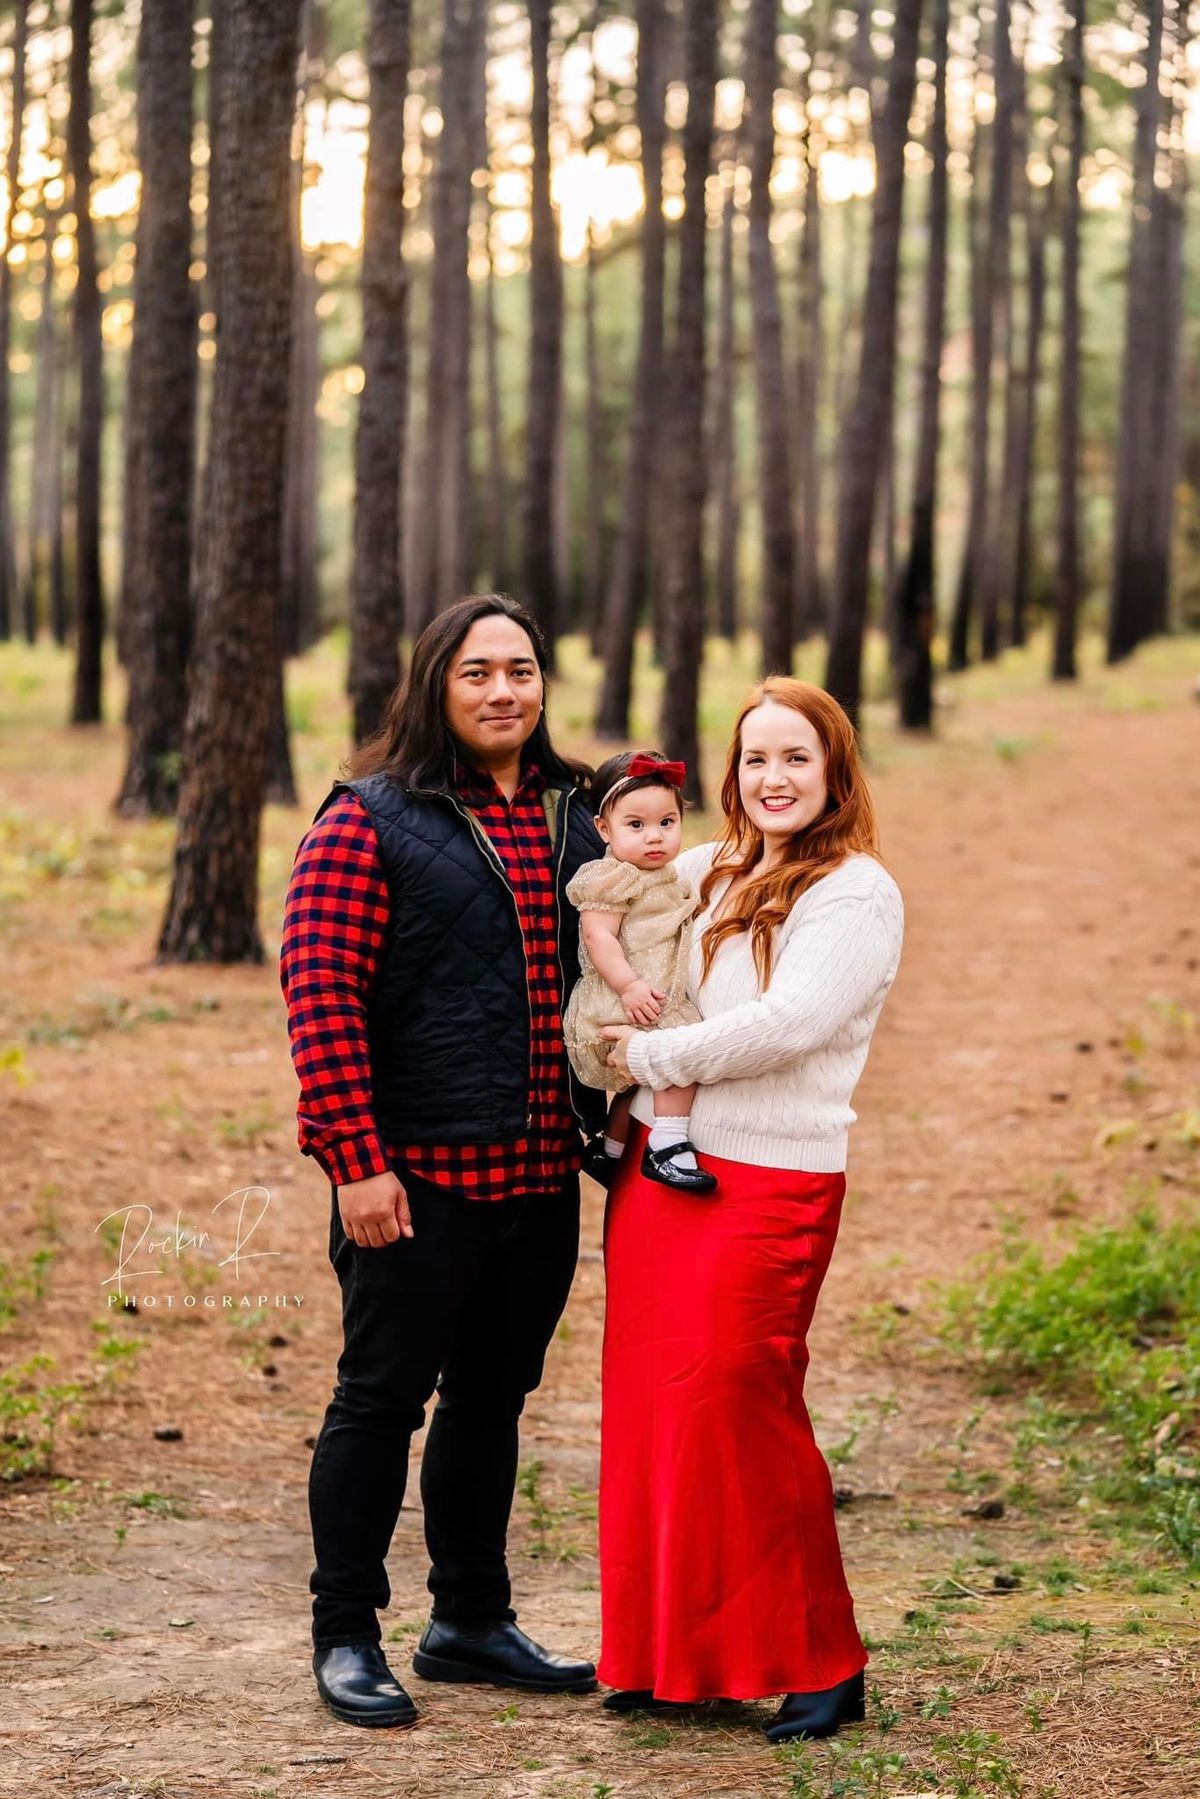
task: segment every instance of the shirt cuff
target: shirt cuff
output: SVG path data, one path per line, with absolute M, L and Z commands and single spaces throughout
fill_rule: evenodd
M 306 1151 L 316 1160 L 330 1181 L 337 1186 L 352 1184 L 390 1171 L 391 1164 L 377 1135 L 372 1133 L 361 1137 L 343 1139 L 335 1143 Z
M 649 1070 L 650 1048 L 650 1032 L 636 1032 L 627 1040 L 626 1057 L 630 1072 L 640 1086 L 649 1087 L 653 1085 Z

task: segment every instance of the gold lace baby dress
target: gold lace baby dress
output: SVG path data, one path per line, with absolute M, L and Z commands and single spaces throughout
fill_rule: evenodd
M 686 997 L 692 920 L 699 901 L 673 865 L 646 871 L 608 855 L 582 865 L 567 887 L 567 897 L 579 911 L 598 910 L 624 914 L 618 934 L 622 950 L 639 977 L 668 995 L 655 1029 L 697 1022 L 701 1014 Z M 564 1019 L 564 1038 L 570 1062 L 578 1078 L 588 1086 L 616 1093 L 638 1084 L 606 1062 L 611 1045 L 598 1035 L 602 1026 L 627 1024 L 620 1000 L 594 968 L 581 934 L 579 949 L 581 976 L 572 992 Z

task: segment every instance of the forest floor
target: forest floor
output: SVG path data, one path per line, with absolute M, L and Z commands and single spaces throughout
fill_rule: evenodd
M 295 844 L 336 767 L 345 719 L 333 641 L 292 670 L 290 691 L 302 809 L 268 811 L 263 860 L 264 967 L 162 969 L 152 959 L 169 866 L 171 826 L 115 821 L 121 730 L 67 731 L 68 662 L 57 651 L 0 646 L 0 1134 L 4 1157 L 0 1449 L 32 1456 L 57 1415 L 49 1470 L 0 1485 L 0 1794 L 116 1799 L 116 1795 L 548 1799 L 995 1795 L 1184 1799 L 1200 1789 L 1196 1577 L 1102 1479 L 1112 1446 L 1099 1427 L 1067 1446 L 1037 1390 L 988 1395 L 969 1356 L 941 1332 L 950 1284 L 978 1293 L 982 1267 L 1014 1239 L 1061 1253 L 1080 1231 L 1126 1220 L 1138 1203 L 1194 1219 L 1200 1194 L 1196 1020 L 1200 1004 L 1200 640 L 1156 646 L 1115 674 L 1092 667 L 1077 690 L 1048 689 L 1029 655 L 956 684 L 933 742 L 903 743 L 872 708 L 867 723 L 886 856 L 907 897 L 907 949 L 859 1094 L 843 1234 L 813 1332 L 809 1401 L 844 1500 L 838 1519 L 860 1622 L 872 1648 L 867 1726 L 797 1753 L 771 1752 L 758 1730 L 770 1707 L 715 1706 L 681 1721 L 607 1716 L 596 1697 L 544 1698 L 410 1683 L 423 1713 L 415 1732 L 365 1732 L 338 1724 L 318 1704 L 309 1670 L 306 1475 L 339 1344 L 336 1288 L 326 1260 L 328 1188 L 294 1147 L 294 1088 L 274 960 L 281 898 Z M 556 1649 L 594 1653 L 599 1622 L 594 1532 L 602 1289 L 600 1194 L 588 1188 L 583 1256 L 568 1312 L 525 1423 L 511 1562 L 522 1624 Z M 386 1642 L 400 1678 L 427 1611 L 416 1483 L 393 1545 Z M 706 709 L 711 792 L 751 652 L 715 649 Z M 589 670 L 573 655 L 550 708 L 564 746 L 586 754 Z M 134 1204 L 153 1207 L 153 1239 L 126 1259 L 136 1316 L 112 1304 L 121 1214 Z M 270 1205 L 248 1248 L 271 1259 L 232 1263 L 239 1192 L 264 1187 Z

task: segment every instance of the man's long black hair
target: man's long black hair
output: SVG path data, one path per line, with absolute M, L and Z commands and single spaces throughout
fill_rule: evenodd
M 352 779 L 383 772 L 411 789 L 450 789 L 458 746 L 445 721 L 443 701 L 448 668 L 474 623 L 491 615 L 509 618 L 528 635 L 544 681 L 547 668 L 546 646 L 540 628 L 530 611 L 508 595 L 494 593 L 465 596 L 434 618 L 414 643 L 408 672 L 390 697 L 379 732 L 356 749 L 347 760 L 345 772 Z M 561 756 L 552 745 L 543 711 L 522 755 L 535 761 L 550 781 L 581 785 L 591 776 L 589 767 Z

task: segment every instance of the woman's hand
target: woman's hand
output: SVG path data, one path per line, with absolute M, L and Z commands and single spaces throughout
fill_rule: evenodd
M 601 1029 L 600 1035 L 613 1046 L 607 1059 L 609 1065 L 626 1075 L 631 1075 L 627 1057 L 629 1039 L 636 1033 L 631 1026 L 606 1026 Z
M 646 981 L 637 979 L 624 988 L 619 996 L 627 1021 L 634 1026 L 653 1026 L 660 1015 L 667 996 L 665 992 L 655 989 Z

